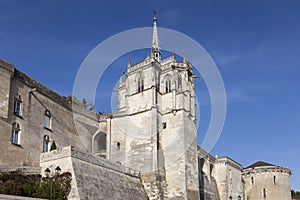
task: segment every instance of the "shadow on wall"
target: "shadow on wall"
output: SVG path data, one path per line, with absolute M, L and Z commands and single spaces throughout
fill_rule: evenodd
M 209 174 L 203 171 L 203 167 L 205 162 L 205 159 L 203 158 L 199 159 L 198 158 L 199 174 L 199 184 L 200 200 L 220 200 L 218 193 L 217 185 L 216 182 L 215 178 L 212 175 L 213 166 L 212 164 L 210 165 Z
M 94 142 L 93 140 L 94 146 L 93 153 L 99 156 L 106 158 L 106 134 L 103 132 L 99 132 L 94 138 Z

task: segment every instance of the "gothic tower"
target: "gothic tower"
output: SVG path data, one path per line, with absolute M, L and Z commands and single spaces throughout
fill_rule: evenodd
M 118 90 L 118 111 L 111 116 L 107 121 L 107 158 L 111 160 L 141 171 L 141 177 L 150 199 L 199 199 L 199 189 L 197 157 L 196 118 L 195 105 L 194 82 L 193 78 L 192 65 L 184 59 L 183 62 L 177 62 L 173 53 L 171 57 L 164 60 L 161 59 L 161 53 L 157 27 L 157 19 L 154 14 L 153 23 L 153 33 L 151 55 L 138 64 L 132 65 L 130 59 L 128 61 L 128 67 L 125 77 L 120 78 Z

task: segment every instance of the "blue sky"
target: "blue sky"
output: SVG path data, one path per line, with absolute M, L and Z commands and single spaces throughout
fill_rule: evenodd
M 55 1 L 29 0 L 25 1 L 7 0 L 0 0 L 0 57 L 14 64 L 20 70 L 62 95 L 68 95 L 72 93 L 73 84 L 77 71 L 87 54 L 98 44 L 109 37 L 123 31 L 134 28 L 152 26 L 153 9 L 157 11 L 158 26 L 176 30 L 186 34 L 201 44 L 215 61 L 223 78 L 227 94 L 228 102 L 227 116 L 223 132 L 212 153 L 221 156 L 229 156 L 246 167 L 256 161 L 261 160 L 292 169 L 291 184 L 293 189 L 300 190 L 300 147 L 300 107 L 299 80 L 300 70 L 300 1 L 296 0 L 278 1 L 280 0 L 226 1 L 203 0 L 169 1 L 165 0 L 143 1 L 138 0 L 126 1 L 103 0 L 99 1 Z M 130 53 L 115 61 L 106 72 L 107 76 L 100 82 L 96 101 L 98 111 L 110 112 L 110 96 L 112 87 L 116 82 L 120 73 L 126 69 L 127 57 L 131 56 L 134 64 L 144 57 L 144 51 Z M 200 107 L 201 117 L 199 135 L 199 145 L 203 138 L 209 121 L 210 113 L 209 97 L 203 79 L 196 80 L 198 97 L 202 103 Z

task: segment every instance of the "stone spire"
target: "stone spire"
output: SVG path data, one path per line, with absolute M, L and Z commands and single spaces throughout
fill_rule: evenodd
M 152 52 L 151 56 L 156 59 L 156 60 L 160 62 L 161 56 L 159 41 L 158 37 L 157 24 L 156 12 L 154 11 L 153 25 L 153 29 L 152 46 Z

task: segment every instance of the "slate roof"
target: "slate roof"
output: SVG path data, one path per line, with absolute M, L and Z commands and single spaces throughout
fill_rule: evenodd
M 253 164 L 245 168 L 246 169 L 250 168 L 263 167 L 273 166 L 274 167 L 278 167 L 278 166 L 268 163 L 262 161 L 258 161 Z

